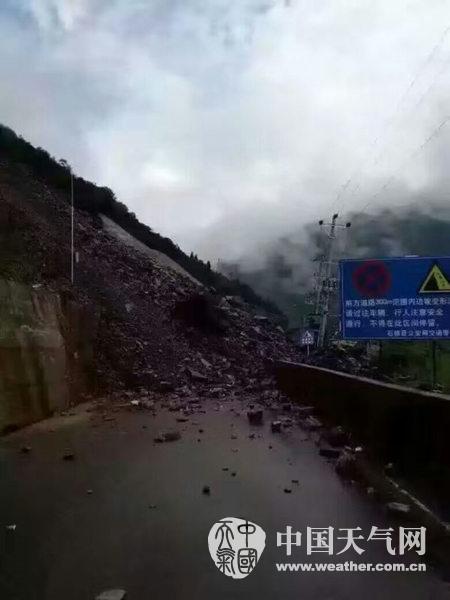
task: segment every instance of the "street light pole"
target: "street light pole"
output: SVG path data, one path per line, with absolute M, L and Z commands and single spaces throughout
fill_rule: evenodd
M 73 172 L 70 168 L 71 182 L 71 280 L 72 286 L 74 283 L 74 260 L 75 256 L 74 249 L 74 185 Z

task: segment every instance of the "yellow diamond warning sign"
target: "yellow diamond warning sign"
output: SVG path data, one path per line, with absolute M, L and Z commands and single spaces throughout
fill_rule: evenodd
M 440 267 L 436 262 L 430 270 L 420 288 L 418 293 L 450 293 L 450 282 Z

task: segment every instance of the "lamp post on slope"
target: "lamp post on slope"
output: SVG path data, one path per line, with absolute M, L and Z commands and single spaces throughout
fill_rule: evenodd
M 70 277 L 72 285 L 74 284 L 74 271 L 75 261 L 74 238 L 74 179 L 73 172 L 71 167 L 65 159 L 60 159 L 59 163 L 63 168 L 68 170 L 70 175 L 70 204 L 71 202 L 70 217 L 71 228 L 70 237 Z
M 74 283 L 74 262 L 75 258 L 74 243 L 74 185 L 73 172 L 70 168 L 71 182 L 71 280 L 72 286 Z

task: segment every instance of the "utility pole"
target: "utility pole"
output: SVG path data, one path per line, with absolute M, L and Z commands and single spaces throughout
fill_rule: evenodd
M 323 271 L 324 261 L 324 257 L 321 255 L 318 267 L 318 271 L 316 274 L 316 295 L 314 307 L 314 314 L 317 315 L 319 314 L 321 298 L 322 288 Z
M 332 275 L 334 245 L 336 238 L 336 228 L 348 228 L 352 225 L 349 221 L 344 225 L 337 224 L 338 212 L 332 216 L 331 222 L 326 225 L 330 228 L 327 233 L 328 241 L 324 254 L 321 258 L 319 266 L 317 285 L 316 305 L 315 310 L 316 314 L 320 316 L 320 321 L 318 338 L 317 343 L 318 347 L 323 347 L 325 342 L 330 304 L 330 298 L 337 285 L 337 278 Z M 324 221 L 320 219 L 319 224 L 322 228 Z
M 335 234 L 336 222 L 339 214 L 335 213 L 332 218 L 328 235 L 329 239 L 325 256 L 324 265 L 324 276 L 322 279 L 320 288 L 320 302 L 322 306 L 318 306 L 321 315 L 318 339 L 318 346 L 323 347 L 325 339 L 328 316 L 331 284 L 330 278 L 331 274 L 331 264 L 334 242 L 336 238 Z

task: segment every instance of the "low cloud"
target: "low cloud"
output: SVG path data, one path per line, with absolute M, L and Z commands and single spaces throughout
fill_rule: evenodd
M 68 160 L 80 174 L 112 189 L 145 223 L 205 258 L 260 259 L 275 240 L 299 230 L 303 224 L 336 210 L 343 212 L 368 205 L 368 210 L 384 204 L 399 205 L 429 191 L 442 198 L 447 185 L 448 133 L 446 124 L 417 154 L 413 154 L 448 115 L 449 82 L 445 77 L 446 64 L 450 66 L 450 35 L 443 30 L 450 16 L 447 3 L 414 0 L 405 7 L 402 3 L 336 0 L 318 3 L 311 0 L 272 1 L 258 0 L 156 0 L 147 3 L 141 0 L 7 0 L 0 9 L 0 34 L 1 120 L 31 141 Z M 387 180 L 391 184 L 377 194 Z

